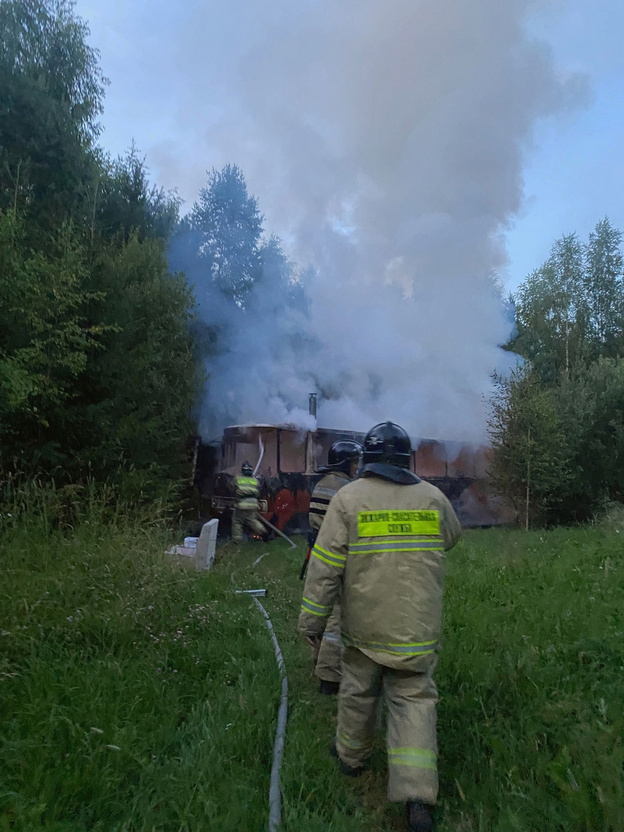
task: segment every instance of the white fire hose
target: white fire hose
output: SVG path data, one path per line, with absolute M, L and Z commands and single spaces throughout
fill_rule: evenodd
M 289 543 L 291 548 L 296 548 L 296 544 L 285 534 L 261 515 L 258 515 L 262 523 L 270 529 Z
M 282 654 L 269 616 L 264 607 L 256 596 L 251 596 L 265 618 L 267 626 L 270 632 L 281 678 L 281 694 L 273 752 L 273 760 L 270 779 L 269 800 L 269 832 L 277 832 L 281 825 L 281 810 L 280 771 L 283 758 L 288 706 L 288 681 Z
M 245 592 L 250 595 L 264 617 L 272 640 L 281 680 L 281 694 L 273 752 L 273 759 L 270 778 L 269 799 L 269 832 L 278 832 L 281 826 L 281 806 L 280 773 L 283 758 L 288 707 L 288 680 L 282 653 L 270 618 L 258 597 L 266 594 L 266 590 L 251 590 L 245 591 L 237 590 L 237 594 Z M 296 544 L 276 527 L 260 515 L 262 522 L 290 543 L 291 547 L 296 548 Z M 263 458 L 265 449 L 261 435 L 259 435 L 260 456 L 252 473 L 255 478 Z M 257 565 L 264 555 L 254 561 L 253 566 Z M 231 579 L 234 584 L 233 573 Z
M 288 707 L 288 681 L 282 653 L 270 618 L 264 607 L 258 598 L 266 595 L 266 588 L 257 590 L 236 590 L 237 594 L 249 594 L 264 616 L 273 644 L 281 680 L 281 693 L 273 752 L 273 759 L 270 778 L 269 799 L 269 832 L 279 832 L 281 825 L 281 806 L 280 773 L 283 758 Z M 254 561 L 252 567 L 257 565 L 267 553 Z M 234 585 L 234 571 L 230 577 Z
M 296 544 L 282 532 L 267 520 L 260 515 L 259 516 L 260 520 L 275 533 L 280 536 L 288 542 L 292 548 L 296 548 Z M 265 450 L 265 446 L 263 442 L 261 434 L 259 434 L 259 441 L 260 453 L 258 461 L 253 471 L 253 475 L 255 478 L 263 458 Z
M 265 447 L 262 438 L 261 434 L 259 434 L 259 438 L 260 454 L 258 461 L 253 471 L 253 476 L 255 477 L 262 461 L 264 454 Z

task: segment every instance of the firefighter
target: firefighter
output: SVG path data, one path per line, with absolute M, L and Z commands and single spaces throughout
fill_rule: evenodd
M 388 795 L 390 801 L 406 802 L 409 829 L 413 832 L 429 832 L 434 828 L 431 810 L 438 793 L 436 722 L 437 691 L 433 678 L 440 638 L 445 551 L 453 548 L 462 531 L 450 503 L 440 490 L 410 472 L 411 444 L 406 431 L 389 421 L 373 427 L 365 437 L 361 478 L 343 487 L 331 502 L 312 553 L 298 627 L 312 645 L 318 643 L 336 600 L 341 597 L 343 653 L 336 739 L 332 749 L 344 773 L 354 777 L 361 774 L 371 754 L 379 701 L 383 697 L 387 706 Z
M 241 475 L 236 480 L 236 491 L 237 503 L 232 515 L 232 541 L 238 544 L 243 541 L 243 527 L 247 527 L 255 534 L 265 536 L 266 529 L 259 516 L 259 481 L 254 477 L 251 465 L 246 460 L 241 467 Z
M 313 547 L 332 497 L 355 477 L 360 461 L 362 446 L 355 441 L 343 440 L 333 443 L 328 454 L 328 465 L 318 470 L 325 475 L 314 488 L 310 499 L 309 522 L 311 529 L 308 539 L 309 546 Z M 327 695 L 334 695 L 338 693 L 341 675 L 340 605 L 336 603 L 326 626 L 318 653 L 313 649 L 313 659 L 315 663 L 315 674 L 320 678 L 319 693 Z

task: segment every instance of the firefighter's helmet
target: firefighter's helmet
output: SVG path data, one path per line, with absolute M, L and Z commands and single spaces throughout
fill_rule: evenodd
M 243 476 L 250 477 L 253 475 L 253 471 L 252 467 L 248 461 L 244 461 L 241 467 L 241 472 Z
M 374 426 L 367 434 L 364 440 L 363 461 L 365 466 L 372 463 L 383 463 L 409 469 L 412 451 L 410 438 L 403 428 L 394 423 L 388 421 Z
M 328 454 L 328 463 L 327 468 L 333 471 L 341 471 L 348 474 L 350 473 L 350 467 L 352 460 L 359 459 L 362 452 L 362 446 L 357 442 L 349 440 L 341 440 L 332 444 Z

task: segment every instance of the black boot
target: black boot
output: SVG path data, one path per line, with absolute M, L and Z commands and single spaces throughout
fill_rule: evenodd
M 407 807 L 408 829 L 412 832 L 433 832 L 434 827 L 432 814 L 429 807 L 417 801 L 407 801 Z
M 347 776 L 355 778 L 361 776 L 365 770 L 365 766 L 352 767 L 343 762 L 339 756 L 335 741 L 330 748 L 330 754 L 338 760 L 341 773 Z
M 319 693 L 325 695 L 337 695 L 339 691 L 340 683 L 321 679 L 319 686 Z

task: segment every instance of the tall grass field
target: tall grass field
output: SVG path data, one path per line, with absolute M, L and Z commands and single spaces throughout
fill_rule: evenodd
M 287 832 L 374 832 L 404 829 L 403 808 L 385 802 L 386 767 L 382 731 L 369 773 L 355 781 L 342 777 L 328 751 L 335 728 L 335 699 L 318 695 L 305 642 L 295 632 L 302 586 L 297 577 L 304 552 L 303 539 L 294 551 L 282 541 L 221 546 L 212 572 L 197 573 L 163 555 L 172 540 L 163 525 L 119 515 L 110 519 L 93 509 L 70 526 L 55 529 L 41 510 L 0 518 L 0 831 L 25 832 L 257 832 L 267 829 L 269 777 L 281 682 L 265 621 L 249 597 L 235 594 L 235 588 L 267 588 L 266 606 L 284 654 L 290 686 L 289 718 L 282 774 L 283 828 Z M 624 516 L 616 514 L 598 526 L 528 533 L 505 530 L 470 531 L 448 557 L 444 643 L 438 668 L 441 796 L 436 816 L 440 832 L 620 832 L 624 827 Z

